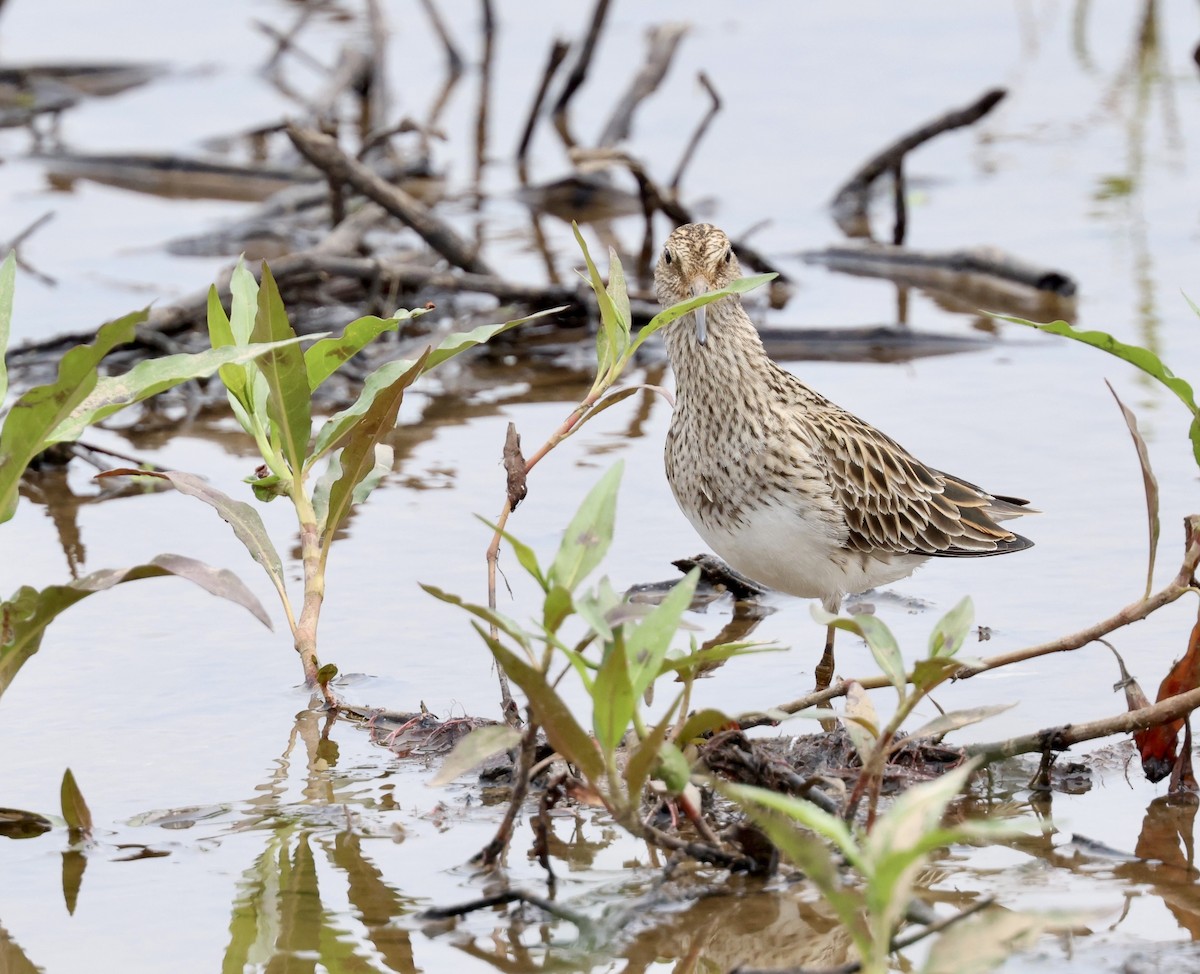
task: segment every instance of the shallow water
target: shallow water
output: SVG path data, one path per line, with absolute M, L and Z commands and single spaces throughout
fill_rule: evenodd
M 463 862 L 492 835 L 497 815 L 464 783 L 436 791 L 351 724 L 334 724 L 324 745 L 285 636 L 176 581 L 131 584 L 82 603 L 60 619 L 2 700 L 3 806 L 55 812 L 62 768 L 73 769 L 99 825 L 72 916 L 63 905 L 62 828 L 37 839 L 0 842 L 0 958 L 54 972 L 104 968 L 139 971 L 266 968 L 272 954 L 312 970 L 321 947 L 281 932 L 298 915 L 370 970 L 532 969 L 667 970 L 691 955 L 712 965 L 800 963 L 787 949 L 812 909 L 781 895 L 658 908 L 627 928 L 602 923 L 620 901 L 647 890 L 656 873 L 648 856 L 591 815 L 559 821 L 560 900 L 602 924 L 594 941 L 534 916 L 521 933 L 501 914 L 477 914 L 448 930 L 415 922 L 416 910 L 473 898 L 488 888 Z M 1197 28 L 1190 6 L 1157 7 L 1157 50 L 1139 49 L 1140 11 L 1117 4 L 842 4 L 818 9 L 773 3 L 735 20 L 726 4 L 618 5 L 572 117 L 580 132 L 596 132 L 638 61 L 647 16 L 689 18 L 695 25 L 665 86 L 638 117 L 632 148 L 666 174 L 704 106 L 694 70 L 708 70 L 726 104 L 684 181 L 689 200 L 712 199 L 706 215 L 735 231 L 772 217 L 753 241 L 799 279 L 796 298 L 765 320 L 785 326 L 894 322 L 896 286 L 802 266 L 793 255 L 839 240 L 825 205 L 852 167 L 899 132 L 1002 83 L 1009 98 L 977 127 L 934 141 L 911 158 L 910 244 L 934 250 L 987 243 L 1073 274 L 1080 283 L 1077 323 L 1151 345 L 1186 377 L 1200 358 L 1200 329 L 1178 290 L 1196 295 Z M 939 615 L 968 593 L 992 639 L 974 648 L 982 656 L 1050 639 L 1102 618 L 1142 593 L 1146 526 L 1137 461 L 1104 377 L 1139 415 L 1162 490 L 1163 543 L 1155 582 L 1165 584 L 1179 565 L 1181 516 L 1197 510 L 1185 410 L 1131 370 L 1097 352 L 1001 324 L 995 344 L 980 352 L 901 364 L 787 363 L 804 380 L 887 431 L 921 458 L 996 490 L 1028 497 L 1045 513 L 1022 524 L 1038 546 L 1015 557 L 934 564 L 867 600 L 915 653 Z M 485 716 L 498 712 L 487 653 L 459 614 L 424 595 L 418 581 L 483 599 L 486 530 L 471 514 L 493 515 L 502 503 L 504 426 L 515 421 L 529 452 L 568 414 L 587 377 L 499 364 L 465 366 L 405 402 L 396 471 L 355 517 L 332 555 L 321 647 L 352 678 L 343 693 L 355 703 Z M 1098 958 L 1195 938 L 1197 906 L 1188 869 L 1179 883 L 1105 859 L 1072 860 L 1071 833 L 1132 853 L 1156 794 L 1119 756 L 1100 765 L 1090 794 L 1054 798 L 1056 833 L 1042 847 L 955 850 L 931 885 L 947 894 L 993 892 L 1009 908 L 1095 910 L 1090 935 L 1045 940 L 1006 970 L 1095 970 Z M 164 302 L 206 286 L 223 262 L 165 257 L 158 245 L 246 212 L 242 204 L 158 200 L 81 182 L 68 194 L 49 191 L 20 131 L 0 131 L 0 195 L 13 233 L 50 208 L 58 214 L 22 251 L 58 288 L 18 278 L 16 339 L 84 328 L 154 298 Z M 157 56 L 174 67 L 166 80 L 67 113 L 62 133 L 77 150 L 196 150 L 203 139 L 274 119 L 288 106 L 255 72 L 269 49 L 250 18 L 289 24 L 293 7 L 275 0 L 174 11 L 132 0 L 106 7 L 105 58 Z M 672 576 L 671 560 L 702 548 L 673 503 L 660 466 L 668 406 L 651 396 L 609 411 L 539 465 L 510 528 L 546 558 L 586 488 L 616 459 L 626 463 L 615 542 L 604 569 L 618 587 Z M 578 33 L 585 11 L 524 3 L 500 12 L 481 226 L 491 260 L 519 279 L 541 280 L 509 158 L 552 36 Z M 1108 651 L 1095 647 L 986 674 L 938 694 L 946 709 L 1014 701 L 1013 710 L 959 735 L 978 741 L 1116 713 L 1124 707 Z M 238 571 L 284 626 L 266 581 L 210 512 L 184 496 L 165 494 L 83 505 L 76 516 L 88 571 L 175 550 Z M 780 597 L 754 636 L 795 648 L 733 662 L 698 687 L 695 702 L 735 712 L 785 702 L 808 689 L 822 636 L 804 602 Z M 231 492 L 254 465 L 246 443 L 222 418 L 200 421 L 169 440 L 99 431 L 88 440 L 204 475 Z M 96 59 L 91 4 L 8 4 L 0 21 L 8 55 L 22 61 Z M 69 571 L 48 509 L 26 501 L 3 533 L 2 588 L 62 581 Z M 400 111 L 424 112 L 441 80 L 441 58 L 417 4 L 389 4 Z M 1186 599 L 1112 639 L 1149 694 L 1186 643 L 1194 606 Z M 478 76 L 467 72 L 441 120 L 450 140 L 437 150 L 456 192 L 469 190 Z M 907 320 L 921 330 L 968 334 L 974 321 L 912 290 Z M 507 865 L 514 883 L 542 889 L 523 828 Z M 535 141 L 534 178 L 554 178 L 566 167 L 548 128 Z M 470 6 L 449 19 L 460 44 L 477 58 L 477 10 Z M 867 651 L 842 640 L 839 673 L 873 674 Z M 534 612 L 533 591 L 510 565 L 514 617 Z M 567 227 L 547 224 L 562 269 L 577 262 Z M 281 920 L 250 937 L 236 919 L 252 908 Z M 159 811 L 200 807 L 190 828 L 155 824 Z M 278 503 L 261 509 L 276 538 L 289 538 L 288 512 Z M 344 35 L 328 22 L 307 41 L 328 56 Z M 1191 819 L 1157 843 L 1190 850 Z M 696 620 L 714 633 L 730 611 L 722 601 Z M 85 470 L 71 471 L 73 493 L 95 494 Z M 454 217 L 471 234 L 477 216 L 462 202 Z M 167 855 L 127 861 L 135 843 Z M 618 226 L 631 246 L 641 235 L 636 222 Z

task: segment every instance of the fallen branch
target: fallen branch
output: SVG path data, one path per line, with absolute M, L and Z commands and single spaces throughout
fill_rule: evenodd
M 997 88 L 990 90 L 968 106 L 947 112 L 906 135 L 887 147 L 864 163 L 838 191 L 832 202 L 834 218 L 840 228 L 849 236 L 869 236 L 868 205 L 871 185 L 879 177 L 895 169 L 906 154 L 925 142 L 944 132 L 972 124 L 995 107 L 1006 96 L 1006 90 Z
M 490 267 L 467 242 L 423 204 L 405 191 L 386 182 L 370 169 L 341 151 L 334 139 L 313 129 L 290 123 L 286 126 L 286 133 L 303 156 L 331 177 L 350 185 L 383 207 L 420 235 L 431 247 L 454 265 L 470 273 L 494 275 Z
M 555 126 L 566 147 L 571 148 L 577 144 L 570 133 L 566 114 L 569 103 L 586 78 L 594 52 L 609 6 L 609 0 L 597 0 L 589 26 L 579 55 L 573 65 L 553 110 L 553 117 Z
M 1029 264 L 993 248 L 982 248 L 948 251 L 918 251 L 898 246 L 872 243 L 862 246 L 840 246 L 801 254 L 801 259 L 810 264 L 817 264 L 842 272 L 894 279 L 916 284 L 945 284 L 945 273 L 983 275 L 1021 286 L 1065 297 L 1073 297 L 1077 290 L 1076 281 L 1065 272 Z
M 1041 730 L 1034 733 L 996 742 L 968 745 L 965 750 L 969 757 L 983 756 L 988 762 L 1027 753 L 1039 753 L 1066 750 L 1075 744 L 1120 734 L 1133 733 L 1183 719 L 1200 705 L 1200 687 L 1145 707 L 1111 717 L 1078 724 L 1067 724 Z
M 605 148 L 614 146 L 629 138 L 633 117 L 639 105 L 658 88 L 670 67 L 679 44 L 688 30 L 685 24 L 665 24 L 648 28 L 646 36 L 648 49 L 644 65 L 635 77 L 630 87 L 618 102 L 598 141 L 598 147 Z

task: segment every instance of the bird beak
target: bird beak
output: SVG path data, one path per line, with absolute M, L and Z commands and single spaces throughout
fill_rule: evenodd
M 698 343 L 702 346 L 706 345 L 707 334 L 706 319 L 707 304 L 694 309 L 696 333 Z M 707 293 L 710 289 L 708 282 L 702 276 L 696 276 L 692 282 L 691 292 L 693 297 L 697 297 Z

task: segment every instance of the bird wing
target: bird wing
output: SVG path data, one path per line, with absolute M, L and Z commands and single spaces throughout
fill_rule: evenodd
M 982 556 L 1030 548 L 1032 542 L 998 525 L 996 521 L 1029 513 L 1020 499 L 995 497 L 975 485 L 922 464 L 896 442 L 848 412 L 827 402 L 826 412 L 816 425 L 836 503 L 841 508 L 848 529 L 847 548 L 864 551 L 885 551 L 940 556 Z

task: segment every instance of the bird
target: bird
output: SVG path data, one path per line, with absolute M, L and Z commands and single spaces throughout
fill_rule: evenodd
M 819 600 L 828 613 L 838 613 L 843 598 L 903 579 L 931 557 L 970 557 L 1000 555 L 1027 549 L 1034 543 L 998 523 L 1033 511 L 1023 499 L 991 494 L 972 483 L 922 463 L 895 440 L 828 399 L 770 359 L 738 293 L 718 299 L 668 323 L 661 331 L 675 379 L 675 402 L 664 447 L 666 476 L 678 505 L 703 540 L 734 569 L 762 585 L 790 595 Z M 709 223 L 691 223 L 672 230 L 659 256 L 654 279 L 656 295 L 664 308 L 726 286 L 742 276 L 738 258 L 725 232 Z M 834 668 L 834 627 L 828 626 L 823 659 L 816 669 L 817 689 L 828 688 Z

